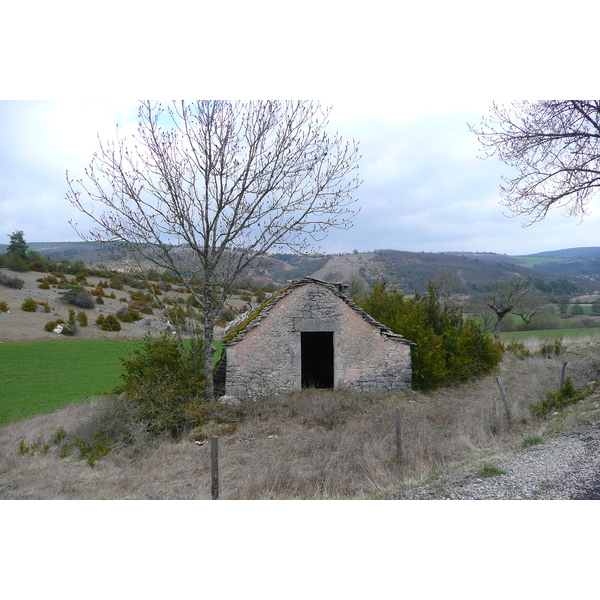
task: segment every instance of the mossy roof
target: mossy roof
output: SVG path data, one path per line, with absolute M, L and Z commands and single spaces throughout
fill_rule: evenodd
M 223 336 L 222 341 L 225 347 L 233 345 L 244 338 L 247 332 L 258 326 L 274 305 L 278 303 L 281 299 L 300 287 L 309 284 L 316 284 L 324 287 L 340 298 L 366 321 L 377 327 L 382 335 L 406 344 L 414 345 L 414 343 L 407 340 L 402 336 L 391 331 L 391 329 L 373 318 L 342 292 L 344 286 L 338 283 L 328 282 L 309 277 L 304 278 L 293 281 L 276 292 L 268 298 L 256 309 L 247 313 L 241 321 L 228 329 Z

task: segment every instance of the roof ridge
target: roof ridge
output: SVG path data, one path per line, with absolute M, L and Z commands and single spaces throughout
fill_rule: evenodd
M 231 338 L 223 342 L 224 346 L 232 345 L 245 337 L 246 333 L 258 325 L 263 318 L 267 315 L 271 308 L 283 298 L 291 293 L 292 291 L 310 283 L 315 283 L 327 288 L 356 312 L 360 314 L 363 319 L 380 329 L 381 334 L 386 336 L 411 345 L 415 345 L 415 343 L 408 340 L 400 334 L 395 333 L 387 326 L 373 318 L 368 313 L 342 292 L 340 288 L 347 288 L 348 286 L 340 282 L 329 282 L 308 276 L 301 278 L 294 280 L 276 292 L 237 326 Z

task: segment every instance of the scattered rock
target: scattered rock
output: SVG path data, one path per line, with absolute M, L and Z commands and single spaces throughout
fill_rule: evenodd
M 227 395 L 225 395 L 220 397 L 218 401 L 223 404 L 231 405 L 233 406 L 237 406 L 241 405 L 241 401 L 233 396 Z

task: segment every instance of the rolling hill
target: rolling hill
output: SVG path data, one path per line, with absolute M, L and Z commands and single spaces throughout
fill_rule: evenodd
M 365 253 L 305 256 L 286 254 L 269 255 L 265 261 L 264 275 L 256 280 L 256 284 L 280 287 L 290 280 L 308 276 L 331 280 L 352 281 L 361 286 L 372 286 L 376 280 L 386 280 L 408 293 L 425 290 L 427 281 L 443 273 L 450 273 L 463 285 L 467 293 L 479 290 L 491 281 L 510 278 L 520 274 L 530 276 L 545 282 L 568 280 L 587 294 L 600 289 L 600 247 L 588 248 L 575 248 L 545 252 L 524 256 L 514 256 L 484 252 L 477 253 L 463 252 L 412 252 L 388 249 Z M 112 267 L 112 256 L 109 249 L 100 244 L 81 242 L 61 242 L 42 243 L 29 243 L 29 248 L 52 260 L 81 261 L 86 264 L 104 263 Z M 0 252 L 5 252 L 7 245 L 0 245 Z

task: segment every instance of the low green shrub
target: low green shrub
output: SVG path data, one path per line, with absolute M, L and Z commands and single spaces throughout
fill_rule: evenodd
M 544 344 L 540 347 L 540 354 L 545 357 L 549 358 L 554 355 L 558 356 L 564 353 L 566 349 L 563 343 L 562 337 Z
M 53 331 L 59 324 L 63 324 L 67 325 L 63 319 L 59 318 L 59 319 L 47 322 L 45 325 L 44 329 L 49 332 L 53 332 Z
M 6 301 L 0 301 L 0 311 L 3 312 L 9 312 L 10 309 L 9 306 Z
M 103 331 L 119 331 L 122 329 L 121 324 L 117 318 L 112 314 L 105 315 L 101 313 L 96 320 L 96 324 L 100 326 Z
M 505 350 L 511 352 L 518 358 L 522 360 L 531 356 L 532 355 L 531 351 L 527 349 L 523 343 L 512 340 L 505 344 Z
M 498 467 L 489 464 L 485 464 L 475 475 L 480 478 L 496 476 L 507 474 L 507 471 Z
M 557 391 L 547 391 L 545 400 L 531 405 L 530 410 L 535 414 L 542 417 L 546 417 L 552 412 L 561 410 L 570 405 L 578 402 L 594 392 L 592 389 L 582 391 L 578 391 L 575 387 L 571 378 L 567 377 L 562 388 Z
M 67 292 L 61 292 L 61 299 L 66 302 L 75 306 L 90 309 L 95 307 L 94 296 L 84 290 L 81 286 L 69 284 L 65 285 Z
M 37 312 L 38 303 L 33 299 L 29 298 L 28 298 L 21 304 L 21 308 L 23 311 L 30 312 Z
M 124 307 L 118 310 L 116 315 L 119 320 L 125 323 L 130 323 L 136 321 L 142 320 L 143 318 L 138 310 L 128 307 Z
M 24 284 L 24 280 L 20 279 L 19 277 L 8 275 L 4 273 L 0 273 L 0 285 L 11 288 L 16 289 L 22 289 Z
M 521 444 L 523 448 L 531 447 L 531 446 L 539 444 L 543 442 L 543 438 L 540 436 L 531 436 L 533 437 L 528 437 L 524 439 L 523 438 L 522 444 Z

